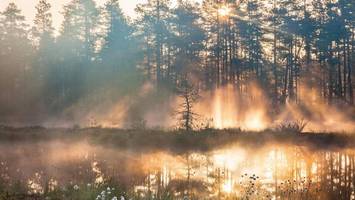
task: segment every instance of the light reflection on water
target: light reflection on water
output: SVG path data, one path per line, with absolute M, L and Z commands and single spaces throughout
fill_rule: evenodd
M 350 150 L 335 150 L 331 151 L 319 150 L 310 150 L 306 147 L 283 145 L 270 145 L 259 147 L 244 145 L 236 145 L 208 152 L 186 152 L 182 154 L 177 154 L 166 152 L 133 152 L 100 146 L 92 146 L 86 143 L 65 144 L 59 143 L 33 144 L 1 145 L 0 162 L 1 187 L 10 187 L 15 184 L 24 184 L 28 193 L 41 193 L 70 185 L 85 185 L 90 184 L 97 185 L 109 182 L 117 183 L 137 199 L 149 196 L 164 199 L 164 195 L 170 195 L 177 199 L 188 197 L 192 199 L 277 199 L 340 199 L 354 199 L 355 171 L 354 151 Z

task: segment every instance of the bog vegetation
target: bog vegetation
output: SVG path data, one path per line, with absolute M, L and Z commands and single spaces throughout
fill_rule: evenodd
M 84 200 L 91 199 L 103 200 L 130 199 L 134 200 L 205 199 L 215 200 L 244 199 L 317 199 L 321 200 L 342 199 L 351 199 L 354 193 L 354 184 L 355 156 L 354 152 L 355 136 L 340 134 L 317 134 L 311 133 L 291 134 L 294 132 L 242 132 L 234 130 L 207 130 L 200 132 L 176 132 L 106 129 L 95 128 L 85 129 L 46 129 L 37 127 L 29 128 L 21 128 L 1 127 L 0 132 L 0 199 L 13 200 L 31 199 L 47 200 L 66 199 Z
M 355 111 L 354 103 L 355 23 L 355 0 L 200 0 L 148 0 L 137 5 L 135 17 L 126 16 L 122 11 L 118 0 L 109 0 L 101 7 L 92 0 L 69 0 L 61 11 L 63 21 L 60 27 L 53 27 L 50 0 L 38 0 L 34 22 L 29 25 L 15 2 L 10 3 L 0 13 L 0 199 L 38 199 L 42 200 L 69 199 L 125 200 L 214 199 L 313 199 L 326 200 L 355 198 Z

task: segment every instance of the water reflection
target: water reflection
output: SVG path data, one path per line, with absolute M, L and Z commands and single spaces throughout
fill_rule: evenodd
M 14 187 L 21 188 L 24 194 L 36 194 L 76 185 L 82 187 L 87 186 L 94 187 L 101 184 L 114 183 L 118 185 L 134 199 L 288 199 L 317 199 L 321 200 L 334 199 L 354 199 L 354 192 L 355 180 L 354 176 L 355 168 L 354 151 L 345 149 L 341 150 L 318 150 L 307 147 L 284 145 L 270 145 L 259 147 L 244 145 L 236 145 L 208 152 L 186 152 L 182 154 L 177 154 L 166 152 L 131 152 L 127 150 L 118 150 L 112 147 L 92 146 L 86 143 L 79 143 L 71 144 L 56 142 L 58 143 L 16 144 L 3 144 L 0 148 L 0 189 L 9 190 Z

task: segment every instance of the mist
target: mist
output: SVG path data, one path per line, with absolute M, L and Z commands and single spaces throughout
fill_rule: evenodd
M 0 198 L 8 199 L 143 200 L 205 199 L 210 200 L 245 199 L 292 199 L 347 200 L 355 198 L 355 108 L 354 104 L 355 54 L 354 3 L 342 0 L 327 1 L 275 0 L 220 1 L 210 0 L 150 0 L 135 4 L 129 1 L 110 0 L 97 2 L 93 0 L 68 0 L 64 4 L 58 17 L 58 2 L 52 5 L 50 0 L 27 1 L 33 11 L 33 22 L 28 22 L 24 15 L 28 16 L 28 7 L 22 11 L 16 1 L 0 8 Z M 126 6 L 134 4 L 134 14 L 127 15 Z
M 145 16 L 158 17 L 152 14 L 156 8 L 154 1 L 137 5 L 135 20 L 129 19 L 121 9 L 118 1 L 111 0 L 100 7 L 92 1 L 74 1 L 67 3 L 62 12 L 64 19 L 60 28 L 55 30 L 52 23 L 51 5 L 44 0 L 35 5 L 36 13 L 33 27 L 28 26 L 18 7 L 13 3 L 3 10 L 1 17 L 1 71 L 1 123 L 6 125 L 21 126 L 72 127 L 104 127 L 129 128 L 143 126 L 148 128 L 179 129 L 181 108 L 184 99 L 179 91 L 184 88 L 192 88 L 197 91 L 199 98 L 193 103 L 194 129 L 211 128 L 222 129 L 229 128 L 259 131 L 276 127 L 280 124 L 304 120 L 307 124 L 305 131 L 354 132 L 353 58 L 353 46 L 344 42 L 350 40 L 335 40 L 338 47 L 345 46 L 338 49 L 338 57 L 330 58 L 324 57 L 317 42 L 313 43 L 306 35 L 319 31 L 318 37 L 327 38 L 321 34 L 326 28 L 315 27 L 304 29 L 309 20 L 315 21 L 325 13 L 317 12 L 317 4 L 306 4 L 310 18 L 306 18 L 302 15 L 295 15 L 293 21 L 299 21 L 299 29 L 307 32 L 287 32 L 288 21 L 280 16 L 281 23 L 272 25 L 272 22 L 264 21 L 279 30 L 271 41 L 269 30 L 250 20 L 252 15 L 244 16 L 249 8 L 242 4 L 228 4 L 224 12 L 209 1 L 198 4 L 188 1 L 162 9 L 158 21 L 148 21 Z M 286 37 L 294 36 L 297 50 L 286 57 L 289 61 L 285 62 L 283 56 L 287 50 Z M 261 38 L 253 43 L 252 34 L 248 36 L 243 33 L 250 30 Z M 344 24 L 340 24 L 349 34 L 354 32 L 345 19 Z M 220 34 L 232 26 L 235 32 L 230 32 L 233 38 Z M 338 59 L 338 66 L 332 64 L 328 59 Z M 219 22 L 209 12 L 220 14 Z M 330 39 L 324 39 L 324 44 L 334 43 Z M 342 19 L 347 15 L 341 12 L 337 18 Z M 260 7 L 255 7 L 255 12 L 259 12 Z M 217 28 L 221 30 L 216 32 L 210 30 Z M 272 46 L 275 41 L 280 44 Z M 53 33 L 59 31 L 59 36 Z

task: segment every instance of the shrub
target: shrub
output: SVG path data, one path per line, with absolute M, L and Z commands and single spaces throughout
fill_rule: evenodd
M 302 120 L 291 121 L 283 122 L 278 125 L 276 129 L 276 131 L 280 132 L 293 133 L 302 133 L 304 129 L 307 125 L 308 122 L 302 119 Z

